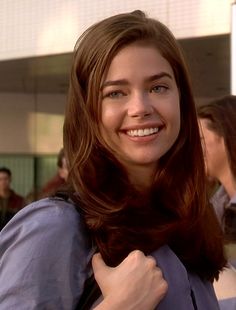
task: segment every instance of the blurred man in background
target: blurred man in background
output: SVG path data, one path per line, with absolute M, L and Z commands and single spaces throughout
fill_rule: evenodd
M 1 167 L 0 170 L 0 230 L 4 227 L 9 220 L 22 208 L 25 206 L 25 201 L 23 197 L 15 193 L 11 188 L 11 177 L 12 175 L 10 169 L 9 169 L 5 167 Z

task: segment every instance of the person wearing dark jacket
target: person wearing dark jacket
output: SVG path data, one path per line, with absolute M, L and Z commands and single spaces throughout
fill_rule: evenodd
M 1 167 L 0 170 L 0 231 L 7 223 L 20 209 L 24 207 L 25 203 L 24 198 L 18 194 L 14 192 L 11 188 L 11 170 L 5 167 Z

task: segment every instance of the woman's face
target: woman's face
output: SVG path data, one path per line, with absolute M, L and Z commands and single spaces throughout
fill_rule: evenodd
M 164 59 L 155 47 L 145 47 L 133 44 L 126 47 L 119 52 L 112 61 L 107 74 L 101 87 L 102 97 L 102 106 L 100 130 L 103 138 L 111 149 L 116 157 L 126 168 L 131 175 L 137 174 L 137 171 L 142 171 L 143 175 L 153 175 L 156 171 L 158 160 L 172 147 L 178 136 L 180 129 L 180 112 L 179 93 L 172 68 L 165 58 Z
M 206 170 L 208 176 L 219 180 L 221 174 L 224 169 L 226 160 L 227 160 L 226 151 L 223 137 L 220 136 L 212 130 L 209 129 L 209 120 L 200 117 L 199 122 L 200 132 L 202 143 L 204 157 Z

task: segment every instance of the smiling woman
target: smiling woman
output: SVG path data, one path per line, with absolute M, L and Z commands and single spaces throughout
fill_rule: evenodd
M 54 309 L 90 309 L 91 304 L 98 310 L 134 309 L 141 310 L 167 310 L 175 308 L 182 310 L 217 310 L 218 305 L 212 286 L 213 279 L 218 277 L 219 272 L 225 265 L 222 242 L 221 230 L 214 213 L 207 203 L 205 171 L 194 101 L 185 62 L 176 40 L 168 29 L 159 21 L 147 18 L 141 10 L 113 16 L 91 26 L 78 40 L 74 54 L 64 126 L 64 147 L 69 168 L 69 191 L 60 196 L 69 198 L 66 203 L 62 198 L 45 199 L 27 207 L 7 225 L 0 238 L 0 282 L 5 284 L 0 286 L 0 303 L 8 310 L 16 305 L 21 310 L 36 304 L 35 309 L 47 308 Z M 86 289 L 89 282 L 98 294 L 93 296 Z M 86 308 L 80 305 L 88 293 L 91 298 L 87 299 Z M 96 280 L 89 281 L 91 273 Z
M 136 42 L 120 50 L 112 61 L 104 80 L 102 87 L 102 99 L 101 103 L 102 107 L 100 128 L 101 136 L 105 141 L 106 145 L 119 161 L 126 169 L 130 178 L 134 179 L 132 175 L 135 168 L 135 178 L 140 182 L 139 186 L 150 187 L 155 173 L 159 158 L 169 150 L 176 140 L 178 136 L 180 128 L 179 92 L 175 79 L 174 73 L 168 61 L 158 52 L 157 48 L 151 45 L 143 46 L 142 42 Z

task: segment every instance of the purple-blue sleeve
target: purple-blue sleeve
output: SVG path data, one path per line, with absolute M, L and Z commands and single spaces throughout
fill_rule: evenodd
M 155 309 L 162 310 L 176 309 L 181 310 L 219 310 L 219 307 L 213 287 L 211 283 L 207 281 L 201 280 L 197 275 L 188 272 L 185 267 L 179 259 L 171 249 L 167 245 L 160 248 L 156 251 L 152 253 L 153 257 L 157 260 L 157 265 L 162 269 L 163 275 L 166 280 L 168 284 L 168 290 L 166 295 L 158 305 Z
M 235 310 L 236 308 L 236 297 L 233 297 L 231 298 L 219 300 L 220 310 Z
M 86 240 L 84 231 L 80 216 L 72 204 L 63 201 L 58 199 L 44 199 L 30 205 L 19 211 L 0 233 L 0 309 L 3 310 L 55 310 L 64 310 L 73 309 L 78 301 L 83 290 L 83 285 L 89 271 L 88 267 L 91 256 L 91 250 L 87 239 Z

